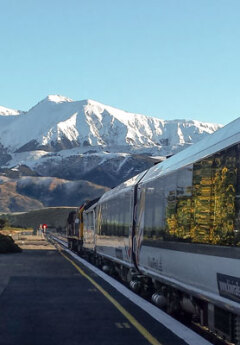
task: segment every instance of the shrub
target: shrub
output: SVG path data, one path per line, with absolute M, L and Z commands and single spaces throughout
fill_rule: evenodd
M 20 252 L 23 250 L 16 244 L 15 244 L 12 238 L 13 237 L 7 236 L 0 234 L 0 253 L 15 253 Z

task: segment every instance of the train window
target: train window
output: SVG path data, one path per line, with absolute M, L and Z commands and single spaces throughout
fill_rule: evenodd
M 107 201 L 101 205 L 99 212 L 100 216 L 98 216 L 98 225 L 97 227 L 100 231 L 100 235 L 105 236 L 114 236 L 121 237 L 125 236 L 128 237 L 129 226 L 131 221 L 130 212 L 130 201 L 131 193 L 119 195 L 112 199 Z
M 126 196 L 125 194 L 121 194 L 119 198 L 118 212 L 119 216 L 119 222 L 118 226 L 119 230 L 118 232 L 118 236 L 124 236 L 124 231 L 125 213 L 125 200 Z
M 124 228 L 124 236 L 127 237 L 129 236 L 129 228 L 132 222 L 132 213 L 131 211 L 132 207 L 131 201 L 132 196 L 131 192 L 128 192 L 127 196 L 126 194 L 125 211 Z
M 148 183 L 139 186 L 138 200 L 137 227 L 144 226 L 144 238 L 153 240 L 170 241 L 176 241 L 222 245 L 240 246 L 240 145 L 236 145 L 199 161 L 190 166 L 185 167 L 162 178 L 158 178 Z M 132 222 L 131 201 L 131 192 L 129 191 L 110 200 L 101 205 L 101 212 L 97 220 L 101 219 L 101 234 L 109 236 L 128 236 L 129 226 Z
M 119 237 L 128 236 L 128 231 L 130 222 L 129 213 L 130 215 L 129 208 L 129 197 L 132 195 L 128 193 L 124 193 L 117 196 L 119 197 L 114 200 L 112 200 L 113 209 L 112 211 L 114 215 L 114 219 L 113 223 L 114 225 L 113 230 L 111 234 Z
M 154 240 L 176 241 L 222 245 L 240 246 L 240 145 L 236 145 L 222 151 L 164 177 L 152 181 L 141 186 L 141 192 L 144 197 L 140 197 L 137 203 L 144 203 L 144 238 Z
M 178 203 L 178 218 L 179 218 L 178 222 L 181 230 L 179 235 L 186 239 L 190 238 L 191 234 L 192 210 L 192 201 L 191 203 L 192 195 L 192 185 L 193 167 L 189 166 L 179 171 L 177 179 L 177 188 L 176 192 Z
M 166 210 L 167 226 L 167 234 L 166 239 L 191 242 L 224 245 L 240 245 L 240 199 L 239 194 L 240 191 L 239 146 L 234 146 L 195 163 L 193 167 L 189 167 L 182 169 L 173 175 L 177 183 L 176 190 L 172 189 L 167 196 L 168 202 Z
M 161 239 L 165 223 L 164 210 L 164 186 L 162 180 L 155 180 L 145 185 L 141 189 L 141 195 L 139 201 L 140 205 L 138 211 L 138 217 L 140 217 L 140 214 L 143 213 L 142 209 L 144 208 L 144 215 L 142 215 L 142 219 L 144 219 L 144 238 L 149 239 Z M 139 218 L 139 224 L 141 221 Z

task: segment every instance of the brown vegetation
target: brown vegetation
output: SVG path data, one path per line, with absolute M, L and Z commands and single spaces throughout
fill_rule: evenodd
M 11 182 L 7 182 L 0 185 L 0 208 L 1 212 L 14 212 L 18 211 L 19 212 L 23 211 L 28 210 L 43 208 L 43 204 L 39 201 L 30 197 L 18 193 L 16 189 L 16 187 L 17 183 L 12 181 Z

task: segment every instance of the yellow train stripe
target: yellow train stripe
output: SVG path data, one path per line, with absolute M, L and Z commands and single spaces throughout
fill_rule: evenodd
M 67 260 L 77 269 L 79 273 L 91 282 L 108 300 L 122 313 L 125 317 L 138 331 L 142 336 L 146 338 L 148 342 L 152 345 L 162 345 L 159 341 L 148 332 L 131 314 L 123 307 L 106 291 L 97 283 L 80 268 L 74 261 L 69 258 L 60 250 L 61 255 Z

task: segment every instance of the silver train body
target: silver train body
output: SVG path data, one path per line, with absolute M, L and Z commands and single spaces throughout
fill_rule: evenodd
M 240 141 L 240 119 L 238 119 L 196 144 L 116 187 L 102 196 L 98 202 L 83 212 L 84 225 L 83 236 L 83 250 L 94 256 L 105 270 L 115 270 L 136 290 L 151 289 L 153 296 L 153 301 L 171 312 L 180 309 L 197 318 L 199 323 L 232 342 L 240 344 Z

